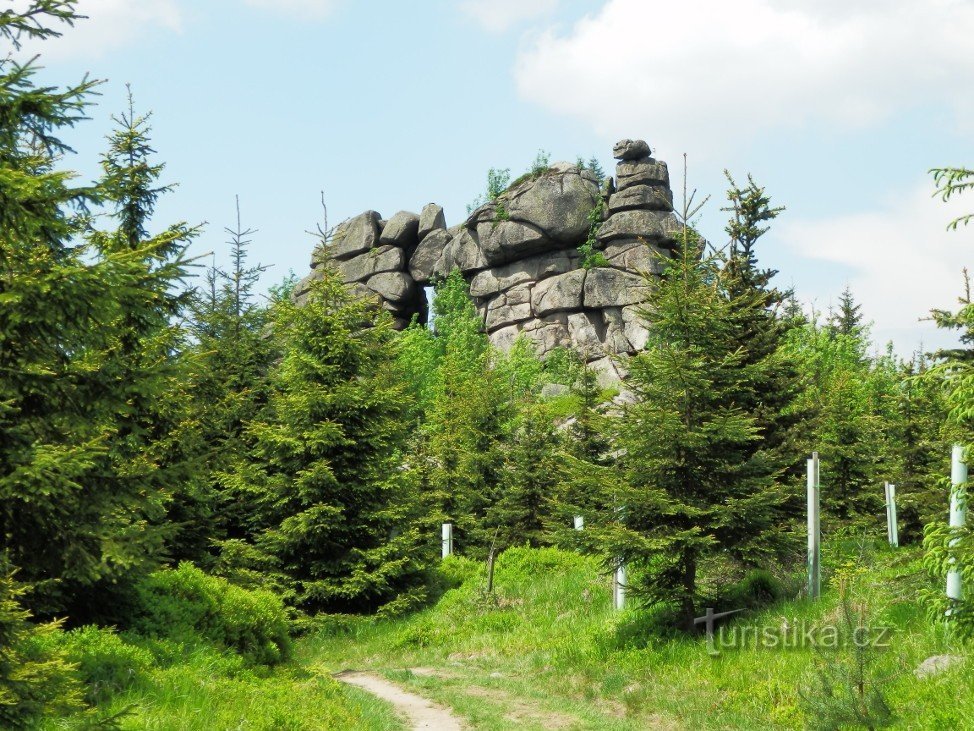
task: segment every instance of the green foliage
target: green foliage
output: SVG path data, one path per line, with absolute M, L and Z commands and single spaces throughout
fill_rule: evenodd
M 529 172 L 532 178 L 538 178 L 548 170 L 550 165 L 550 153 L 540 148 L 529 168 Z
M 935 194 L 945 202 L 957 195 L 974 188 L 974 170 L 968 168 L 950 167 L 934 168 L 929 171 L 933 176 L 935 184 L 937 188 Z M 966 225 L 974 218 L 974 214 L 968 214 L 959 217 L 948 224 L 948 229 L 956 230 L 961 224 Z
M 333 273 L 327 271 L 301 306 L 285 300 L 274 307 L 273 324 L 283 355 L 272 372 L 267 407 L 246 427 L 251 454 L 228 479 L 231 488 L 252 506 L 251 540 L 273 567 L 274 581 L 285 588 L 287 601 L 306 611 L 374 611 L 412 590 L 420 591 L 427 554 L 413 520 L 417 504 L 399 455 L 407 436 L 405 390 L 393 365 L 393 335 L 388 317 L 379 317 L 367 302 L 352 297 Z
M 86 700 L 92 704 L 103 703 L 119 693 L 144 683 L 147 679 L 150 670 L 156 662 L 150 651 L 143 647 L 127 642 L 113 630 L 89 625 L 64 633 L 57 641 L 67 659 L 76 665 L 79 674 L 86 686 Z
M 581 266 L 585 269 L 608 266 L 609 262 L 603 253 L 597 249 L 599 244 L 597 236 L 603 221 L 605 208 L 604 198 L 600 195 L 595 207 L 588 213 L 589 229 L 586 241 L 577 248 L 582 255 Z
M 586 161 L 580 156 L 576 160 L 576 165 L 580 171 L 588 170 L 601 182 L 606 176 L 601 164 L 595 156 Z
M 137 623 L 138 630 L 152 637 L 170 638 L 190 643 L 198 636 L 219 646 L 234 650 L 249 661 L 260 664 L 275 664 L 287 659 L 291 651 L 288 617 L 281 599 L 272 593 L 264 590 L 246 590 L 231 584 L 224 579 L 209 575 L 185 561 L 176 568 L 155 572 L 138 585 L 140 613 Z
M 851 728 L 875 729 L 892 727 L 896 720 L 883 689 L 890 681 L 877 672 L 876 659 L 880 650 L 873 646 L 879 630 L 870 628 L 867 622 L 867 610 L 864 605 L 854 606 L 849 596 L 843 591 L 840 601 L 841 618 L 838 624 L 837 645 L 836 649 L 822 649 L 813 677 L 800 694 L 809 728 L 819 731 L 838 731 Z
M 478 208 L 497 199 L 504 191 L 508 189 L 510 182 L 510 168 L 501 169 L 489 168 L 487 175 L 487 181 L 486 192 L 477 196 L 471 203 L 467 205 L 467 211 L 468 215 Z
M 0 560 L 0 726 L 11 729 L 30 728 L 42 717 L 70 713 L 81 708 L 81 691 L 75 673 L 75 668 L 64 654 L 51 646 L 50 639 L 57 631 L 58 623 L 36 626 L 29 624 L 30 614 L 20 603 L 28 588 L 16 582 L 6 563 Z

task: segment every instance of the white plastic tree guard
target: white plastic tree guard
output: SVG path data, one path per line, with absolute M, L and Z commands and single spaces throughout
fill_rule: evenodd
M 614 608 L 620 611 L 624 610 L 625 606 L 627 578 L 626 577 L 626 569 L 625 564 L 620 561 L 615 571 L 613 585 L 613 594 Z
M 888 540 L 891 547 L 898 548 L 898 530 L 896 500 L 896 487 L 894 483 L 884 482 L 887 517 L 888 531 Z
M 818 453 L 814 452 L 807 462 L 807 556 L 808 582 L 807 592 L 810 599 L 816 599 L 820 596 L 821 584 L 821 549 L 820 516 L 820 470 Z
M 442 558 L 444 559 L 453 554 L 453 527 L 452 523 L 444 523 L 442 526 Z
M 968 478 L 968 470 L 965 458 L 965 451 L 962 445 L 954 445 L 952 450 L 951 473 L 951 494 L 949 524 L 951 528 L 963 528 L 966 523 L 966 485 Z M 947 578 L 946 594 L 949 599 L 959 601 L 963 599 L 963 590 L 960 570 L 953 569 L 948 571 Z
M 574 530 L 584 530 L 584 516 L 574 516 Z

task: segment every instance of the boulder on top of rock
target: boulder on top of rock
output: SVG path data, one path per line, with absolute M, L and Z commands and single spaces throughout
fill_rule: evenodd
M 346 259 L 365 252 L 374 247 L 380 238 L 380 218 L 379 213 L 369 210 L 344 222 L 337 227 L 327 249 L 327 254 L 331 257 L 337 259 Z
M 667 186 L 643 185 L 632 185 L 615 193 L 609 197 L 607 207 L 610 213 L 626 210 L 638 209 L 662 211 L 673 211 L 672 191 Z
M 672 239 L 666 223 L 666 218 L 670 215 L 663 212 L 638 210 L 631 210 L 614 213 L 600 226 L 597 237 L 602 244 L 619 239 L 642 239 L 649 243 L 657 245 L 667 245 L 671 243 Z
M 411 276 L 404 272 L 385 272 L 373 276 L 367 282 L 367 287 L 385 299 L 393 302 L 402 303 L 410 301 L 415 293 L 415 283 Z
M 583 292 L 587 272 L 583 269 L 578 269 L 543 280 L 536 285 L 532 292 L 532 306 L 536 315 L 542 316 L 559 311 L 576 310 L 581 309 Z
M 437 263 L 441 258 L 447 245 L 452 241 L 452 235 L 445 229 L 437 229 L 432 232 L 421 241 L 409 260 L 409 272 L 417 283 L 424 284 L 430 282 L 435 272 Z
M 665 162 L 660 162 L 650 159 L 635 161 L 623 161 L 618 163 L 616 168 L 617 188 L 620 191 L 635 185 L 648 185 L 669 186 L 669 179 L 667 166 Z
M 484 257 L 480 244 L 474 232 L 462 226 L 452 231 L 453 237 L 444 250 L 442 256 L 436 265 L 435 273 L 446 277 L 456 268 L 465 274 L 487 268 L 488 264 Z
M 613 147 L 613 158 L 620 160 L 638 160 L 649 157 L 651 151 L 648 143 L 644 140 L 638 140 L 624 139 L 615 143 Z
M 611 267 L 637 273 L 648 273 L 661 274 L 664 268 L 665 262 L 671 255 L 670 250 L 661 248 L 637 239 L 618 239 L 608 244 L 603 252 Z
M 589 271 L 584 281 L 584 307 L 589 308 L 620 307 L 644 302 L 649 294 L 649 286 L 644 278 L 635 274 L 610 268 L 594 268 Z
M 406 211 L 399 211 L 389 219 L 381 231 L 380 242 L 384 244 L 397 246 L 407 249 L 414 248 L 417 242 L 417 234 L 420 220 L 417 214 Z
M 420 215 L 417 234 L 420 241 L 433 231 L 446 228 L 445 216 L 443 207 L 434 203 L 428 203 L 422 210 Z
M 336 262 L 336 268 L 340 275 L 343 282 L 348 283 L 365 280 L 374 274 L 390 271 L 400 271 L 404 269 L 406 262 L 406 255 L 402 248 L 389 245 L 384 245 L 352 258 Z
M 598 202 L 599 196 L 598 186 L 593 177 L 584 177 L 576 167 L 572 166 L 564 172 L 551 171 L 533 179 L 527 179 L 502 194 L 497 203 L 503 206 L 506 217 L 510 220 L 529 224 L 542 232 L 549 238 L 559 242 L 574 242 L 584 240 L 589 227 L 588 215 Z
M 542 231 L 533 225 L 513 220 L 502 220 L 477 223 L 476 230 L 484 259 L 490 265 L 495 266 L 510 261 L 533 255 L 551 248 L 552 244 Z

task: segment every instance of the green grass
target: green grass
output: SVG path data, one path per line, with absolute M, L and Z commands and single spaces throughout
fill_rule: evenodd
M 610 610 L 610 586 L 594 560 L 553 549 L 517 549 L 507 550 L 497 561 L 495 597 L 483 596 L 483 568 L 459 558 L 448 562 L 446 572 L 464 579 L 461 585 L 446 592 L 435 606 L 400 621 L 356 619 L 332 622 L 329 627 L 299 643 L 296 651 L 303 664 L 317 663 L 331 671 L 349 668 L 374 670 L 456 710 L 476 729 L 538 728 L 607 729 L 683 728 L 729 729 L 803 728 L 808 722 L 799 693 L 828 654 L 828 650 L 765 648 L 725 649 L 716 657 L 709 656 L 701 638 L 667 631 L 656 612 Z M 883 688 L 898 719 L 897 728 L 940 729 L 972 727 L 974 716 L 974 664 L 966 663 L 922 682 L 911 672 L 923 659 L 935 654 L 964 653 L 939 626 L 929 623 L 917 601 L 917 592 L 929 586 L 915 549 L 877 550 L 859 570 L 840 554 L 829 557 L 835 586 L 841 578 L 856 603 L 869 606 L 869 623 L 892 626 L 891 647 L 878 657 L 877 672 L 886 679 Z M 740 618 L 735 625 L 828 624 L 838 619 L 838 590 L 828 589 L 818 603 L 796 598 Z
M 100 694 L 99 703 L 92 716 L 97 719 L 117 717 L 118 728 L 191 731 L 218 731 L 236 729 L 307 731 L 322 729 L 372 729 L 387 731 L 402 729 L 403 725 L 389 705 L 360 690 L 340 684 L 323 668 L 312 664 L 284 663 L 271 668 L 248 663 L 235 653 L 205 645 L 189 647 L 175 643 L 145 640 L 133 635 L 125 635 L 126 642 L 151 652 L 156 661 L 115 692 Z M 45 729 L 89 728 L 90 715 L 48 721 L 39 727 Z

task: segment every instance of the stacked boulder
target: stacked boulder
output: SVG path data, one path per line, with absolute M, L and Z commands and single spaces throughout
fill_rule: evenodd
M 463 224 L 447 228 L 442 207 L 429 203 L 419 215 L 400 211 L 386 223 L 372 210 L 343 223 L 325 248 L 315 251 L 312 274 L 299 285 L 299 297 L 327 260 L 358 293 L 376 297 L 402 328 L 414 314 L 426 317 L 425 286 L 458 268 L 470 284 L 470 292 L 492 343 L 507 350 L 520 335 L 527 338 L 542 357 L 556 348 L 574 348 L 609 382 L 625 377 L 616 356 L 640 351 L 648 337 L 639 312 L 652 284 L 647 276 L 661 272 L 662 260 L 671 253 L 680 225 L 674 214 L 666 164 L 652 159 L 648 144 L 640 139 L 617 142 L 613 152 L 618 161 L 615 180 L 600 181 L 592 171 L 569 163 L 558 163 L 545 170 L 523 176 L 495 199 L 473 211 Z M 584 267 L 580 248 L 589 240 L 604 256 Z
M 337 271 L 342 280 L 355 295 L 374 299 L 380 306 L 391 313 L 395 327 L 401 329 L 406 327 L 415 314 L 425 320 L 425 298 L 408 272 L 408 263 L 418 244 L 421 219 L 417 214 L 401 211 L 384 221 L 376 211 L 367 211 L 340 224 L 335 230 L 324 247 L 319 246 L 312 255 L 312 273 L 299 282 L 295 290 L 295 297 L 299 302 L 306 297 L 312 282 L 321 277 L 321 267 L 329 265 Z

